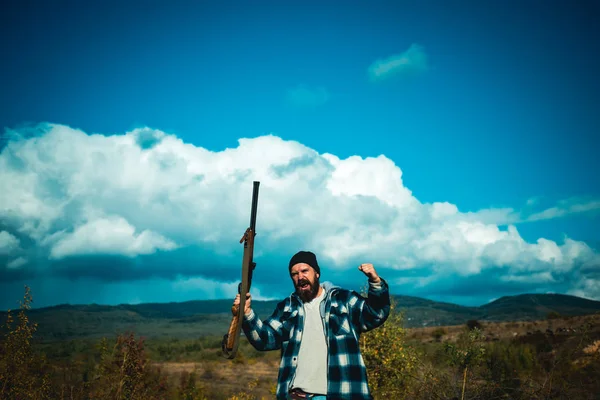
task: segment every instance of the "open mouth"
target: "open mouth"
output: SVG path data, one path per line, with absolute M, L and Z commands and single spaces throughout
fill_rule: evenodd
M 301 282 L 298 284 L 298 288 L 302 290 L 306 290 L 310 288 L 310 286 L 309 282 Z

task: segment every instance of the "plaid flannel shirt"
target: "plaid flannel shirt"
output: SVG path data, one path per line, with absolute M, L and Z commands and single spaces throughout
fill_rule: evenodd
M 369 284 L 368 297 L 365 298 L 356 292 L 333 286 L 327 282 L 323 284 L 326 295 L 321 305 L 321 313 L 328 350 L 328 388 L 327 399 L 373 399 L 368 384 L 366 367 L 359 346 L 360 335 L 383 324 L 388 318 L 390 310 L 389 286 L 382 278 L 380 284 Z M 260 351 L 281 350 L 281 357 L 276 396 L 280 400 L 287 399 L 295 374 L 304 321 L 304 312 L 302 301 L 296 293 L 292 293 L 289 297 L 279 302 L 271 316 L 262 321 L 253 311 L 244 316 L 242 327 L 245 335 L 254 348 Z

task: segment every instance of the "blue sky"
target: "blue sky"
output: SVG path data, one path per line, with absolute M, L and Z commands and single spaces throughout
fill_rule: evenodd
M 253 178 L 262 182 L 258 225 L 266 231 L 255 277 L 256 297 L 284 297 L 292 288 L 286 277 L 287 259 L 299 248 L 309 248 L 322 255 L 327 279 L 355 289 L 364 283 L 361 275 L 350 273 L 354 265 L 374 259 L 395 292 L 466 304 L 481 304 L 505 294 L 553 291 L 600 299 L 599 250 L 600 170 L 598 134 L 600 127 L 600 52 L 597 2 L 481 2 L 447 1 L 343 2 L 158 2 L 6 1 L 0 14 L 0 126 L 5 130 L 0 165 L 2 196 L 0 211 L 0 308 L 14 307 L 25 283 L 31 284 L 37 307 L 56 303 L 168 301 L 232 296 L 242 255 L 236 241 L 246 224 Z M 294 169 L 299 158 L 301 168 L 278 180 L 270 177 L 266 164 Z M 352 249 L 342 239 L 348 229 L 367 233 Z M 139 173 L 147 158 L 170 168 L 151 174 Z M 138 151 L 141 137 L 158 138 L 148 154 Z M 445 203 L 455 208 L 439 217 L 436 206 Z M 204 206 L 197 206 L 186 197 L 188 187 Z M 195 172 L 211 178 L 193 185 Z M 231 180 L 218 174 L 225 172 L 245 176 Z M 97 184 L 84 190 L 76 186 L 87 181 Z M 342 210 L 338 218 L 326 209 Z M 88 234 L 94 239 L 73 239 Z

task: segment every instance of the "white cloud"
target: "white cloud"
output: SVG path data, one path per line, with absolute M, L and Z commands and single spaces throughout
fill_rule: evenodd
M 73 232 L 60 237 L 52 246 L 50 252 L 50 258 L 57 259 L 74 255 L 89 255 L 100 254 L 121 255 L 129 257 L 151 254 L 159 250 L 171 250 L 178 248 L 176 244 L 161 235 L 146 229 L 136 235 L 134 227 L 121 217 L 108 217 L 89 221 L 75 228 Z
M 0 255 L 6 255 L 10 254 L 19 249 L 20 242 L 18 238 L 6 231 L 0 231 Z
M 173 282 L 172 287 L 180 292 L 187 291 L 195 291 L 202 290 L 204 294 L 211 298 L 233 298 L 237 294 L 238 282 L 220 282 L 198 277 L 192 278 L 183 278 Z
M 597 210 L 600 210 L 600 201 L 594 200 L 596 201 L 579 202 L 568 204 L 568 202 L 564 202 L 567 204 L 559 204 L 558 206 L 549 208 L 539 212 L 529 215 L 527 218 L 528 221 L 536 221 L 543 220 L 552 219 L 565 216 L 570 214 L 579 213 Z
M 374 61 L 368 68 L 368 74 L 371 81 L 383 81 L 399 75 L 413 74 L 422 72 L 428 70 L 428 58 L 423 47 L 417 44 L 413 44 L 406 50 L 399 54 L 395 54 L 385 58 Z
M 591 278 L 582 278 L 578 283 L 575 288 L 566 293 L 571 295 L 586 298 L 592 300 L 600 300 L 600 280 Z
M 556 280 L 552 273 L 548 271 L 540 272 L 531 274 L 519 275 L 509 275 L 501 277 L 501 280 L 508 282 L 512 282 L 527 283 L 529 284 L 534 283 L 543 283 L 556 282 Z
M 330 95 L 326 88 L 322 87 L 310 87 L 304 84 L 300 84 L 287 92 L 286 98 L 288 102 L 294 105 L 302 107 L 313 107 L 322 106 L 330 100 Z
M 239 282 L 221 282 L 214 280 L 197 277 L 192 278 L 181 278 L 173 282 L 172 286 L 176 291 L 181 293 L 186 292 L 196 292 L 201 291 L 204 297 L 213 299 L 230 298 L 234 298 L 238 293 L 238 286 Z M 252 286 L 250 291 L 253 300 L 273 300 L 273 298 L 263 295 L 259 288 Z
M 468 215 L 473 215 L 476 220 L 484 221 L 488 223 L 500 225 L 517 224 L 560 218 L 574 214 L 592 212 L 600 210 L 600 201 L 596 200 L 588 200 L 573 198 L 575 199 L 561 200 L 555 206 L 547 208 L 541 211 L 530 212 L 526 210 L 518 211 L 512 208 L 495 208 L 483 209 L 473 213 L 468 213 Z M 532 200 L 531 198 L 526 201 L 525 207 L 531 207 L 539 203 L 538 199 Z
M 0 155 L 0 187 L 12 187 L 10 196 L 0 196 L 0 218 L 21 234 L 26 235 L 49 257 L 56 259 L 72 255 L 95 254 L 118 254 L 130 257 L 198 245 L 218 255 L 239 254 L 238 236 L 248 224 L 252 180 L 261 180 L 258 216 L 259 240 L 256 251 L 269 255 L 287 255 L 301 248 L 315 250 L 326 268 L 345 270 L 367 260 L 399 271 L 398 278 L 405 269 L 430 268 L 445 274 L 472 275 L 499 268 L 508 277 L 532 273 L 541 278 L 548 273 L 565 273 L 598 262 L 600 256 L 584 243 L 567 239 L 562 244 L 542 238 L 533 243 L 526 242 L 511 222 L 504 231 L 493 220 L 513 215 L 512 210 L 483 213 L 464 213 L 448 202 L 421 203 L 403 183 L 401 169 L 384 156 L 366 159 L 356 156 L 343 159 L 331 154 L 321 154 L 295 141 L 285 141 L 273 135 L 240 140 L 237 147 L 215 152 L 183 142 L 175 136 L 148 129 L 138 129 L 123 135 L 92 135 L 61 125 L 48 125 L 46 135 L 33 139 L 11 142 Z M 181 289 L 193 287 L 195 281 L 179 282 Z M 424 284 L 432 281 L 437 275 L 419 279 Z M 220 291 L 232 290 L 226 282 Z
M 507 225 L 516 224 L 522 222 L 522 219 L 520 215 L 516 210 L 506 207 L 508 208 L 491 208 L 479 210 L 476 212 L 469 212 L 465 215 L 472 217 L 474 221 L 479 221 L 487 224 L 500 225 L 504 226 Z
M 19 257 L 7 263 L 7 265 L 6 265 L 8 269 L 17 269 L 21 267 L 27 263 L 29 261 L 25 258 L 23 257 Z

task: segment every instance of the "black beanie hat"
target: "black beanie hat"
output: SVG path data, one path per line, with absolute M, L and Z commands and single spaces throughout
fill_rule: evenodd
M 295 264 L 302 263 L 307 264 L 313 268 L 316 272 L 316 273 L 320 274 L 320 268 L 317 262 L 317 259 L 315 254 L 309 251 L 300 251 L 294 255 L 291 259 L 289 263 L 289 271 Z

